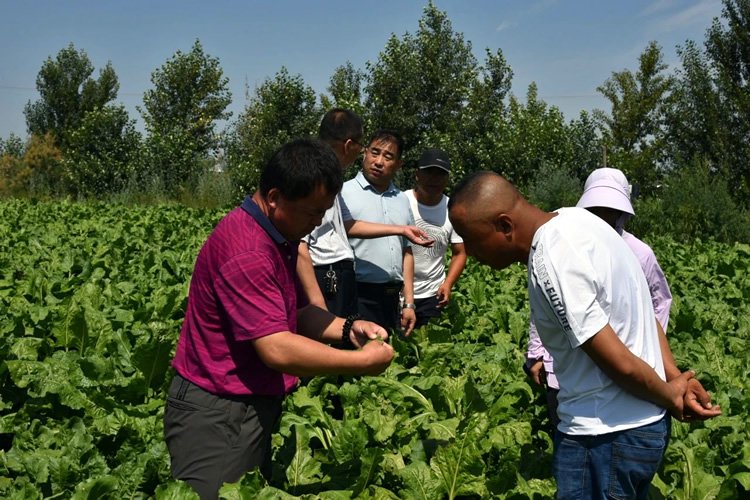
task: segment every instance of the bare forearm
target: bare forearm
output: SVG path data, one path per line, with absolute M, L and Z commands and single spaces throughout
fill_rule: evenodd
M 445 283 L 451 288 L 454 286 L 464 269 L 466 264 L 467 259 L 466 254 L 462 252 L 463 253 L 453 253 L 451 257 L 449 266 L 446 275 Z
M 377 223 L 358 220 L 351 220 L 345 222 L 347 234 L 350 237 L 366 239 L 388 236 L 400 236 L 404 234 L 404 226 Z
M 306 337 L 289 332 L 279 332 L 254 341 L 255 348 L 261 359 L 266 365 L 275 370 L 297 376 L 312 376 L 324 374 L 361 374 L 368 361 L 363 351 L 346 351 L 334 348 Z
M 344 319 L 337 316 L 312 304 L 300 310 L 297 315 L 298 333 L 313 340 L 325 343 L 337 343 L 341 342 Z
M 326 304 L 315 275 L 311 257 L 309 253 L 308 246 L 304 243 L 300 243 L 297 264 L 297 273 L 301 283 L 310 303 L 315 305 L 326 310 Z
M 582 347 L 602 371 L 606 374 L 618 385 L 635 396 L 653 403 L 664 408 L 673 409 L 678 398 L 682 400 L 682 394 L 677 395 L 672 387 L 660 378 L 656 371 L 641 359 L 633 354 L 620 340 L 610 326 L 608 325 L 593 337 L 584 343 Z
M 663 360 L 666 378 L 669 381 L 679 376 L 681 372 L 677 366 L 672 353 L 665 332 L 657 319 L 657 328 L 659 335 L 660 348 Z
M 403 290 L 404 299 L 406 303 L 414 303 L 414 258 L 411 249 L 407 249 L 404 253 L 403 260 L 403 277 L 404 281 Z

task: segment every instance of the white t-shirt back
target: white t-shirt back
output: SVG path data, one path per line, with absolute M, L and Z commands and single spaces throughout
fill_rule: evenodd
M 649 288 L 638 260 L 617 232 L 598 217 L 581 208 L 565 208 L 558 211 L 558 215 L 540 227 L 534 235 L 528 263 L 528 284 L 532 317 L 545 347 L 554 358 L 554 369 L 560 384 L 558 400 L 559 431 L 574 435 L 598 435 L 642 426 L 657 421 L 664 413 L 664 409 L 628 393 L 605 374 L 580 347 L 609 323 L 628 349 L 654 369 L 662 379 L 666 380 Z
M 332 264 L 344 260 L 354 260 L 354 254 L 348 240 L 344 221 L 348 214 L 344 213 L 344 209 L 341 204 L 340 195 L 335 198 L 334 204 L 326 211 L 320 225 L 315 228 L 311 233 L 302 239 L 308 244 L 308 250 L 314 266 Z

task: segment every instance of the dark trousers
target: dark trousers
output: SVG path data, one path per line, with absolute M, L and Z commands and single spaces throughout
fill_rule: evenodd
M 400 310 L 399 295 L 404 283 L 398 282 L 384 283 L 380 284 L 357 282 L 358 304 L 358 311 L 362 318 L 376 323 L 384 328 L 399 331 L 401 327 L 400 318 Z
M 442 311 L 438 307 L 439 302 L 437 296 L 432 296 L 425 298 L 415 299 L 416 313 L 416 320 L 415 329 L 425 325 L 433 318 L 440 316 Z
M 328 265 L 314 266 L 315 275 L 329 311 L 338 316 L 346 318 L 348 316 L 357 313 L 357 294 L 356 277 L 352 260 L 344 260 Z M 332 280 L 335 284 L 335 288 L 331 286 Z
M 271 436 L 281 414 L 281 397 L 250 396 L 246 397 L 223 397 L 207 392 L 176 373 L 168 393 L 164 418 L 164 432 L 171 459 L 172 476 L 190 484 L 203 500 L 217 498 L 219 489 L 224 482 L 236 482 L 246 472 L 258 467 L 265 478 L 270 478 L 271 466 Z

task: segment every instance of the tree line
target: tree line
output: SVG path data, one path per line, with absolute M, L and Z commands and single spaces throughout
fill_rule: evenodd
M 533 82 L 522 99 L 511 93 L 513 70 L 500 49 L 485 49 L 483 61 L 474 56 L 471 42 L 454 30 L 446 13 L 428 3 L 414 33 L 392 34 L 377 59 L 359 70 L 348 61 L 333 71 L 325 94 L 317 95 L 301 76 L 292 74 L 284 67 L 250 92 L 244 110 L 234 119 L 226 109 L 233 99 L 218 58 L 205 53 L 198 39 L 188 52 L 178 51 L 150 76 L 152 85 L 138 108 L 145 125 L 145 133 L 137 132 L 134 121 L 116 100 L 120 83 L 110 62 L 94 77 L 94 68 L 84 50 L 69 45 L 43 63 L 35 83 L 41 97 L 24 108 L 29 138 L 0 138 L 0 195 L 11 196 L 106 198 L 128 195 L 130 199 L 183 201 L 230 204 L 255 188 L 260 168 L 273 150 L 291 138 L 315 134 L 322 113 L 334 106 L 350 108 L 363 116 L 368 131 L 383 126 L 401 131 L 406 141 L 406 165 L 413 163 L 425 147 L 440 147 L 450 154 L 454 168 L 453 182 L 474 170 L 491 169 L 506 176 L 545 210 L 576 203 L 588 172 L 604 164 L 622 169 L 639 192 L 633 224 L 642 233 L 671 234 L 679 239 L 710 237 L 725 241 L 750 241 L 750 0 L 723 0 L 722 16 L 713 20 L 702 44 L 690 40 L 676 48 L 680 63 L 672 69 L 664 62 L 663 49 L 654 42 L 648 43 L 633 68 L 612 73 L 597 89 L 611 104 L 611 112 L 598 110 L 567 120 L 558 108 L 542 101 Z M 404 188 L 412 181 L 407 167 L 400 182 Z M 218 122 L 229 123 L 218 131 Z

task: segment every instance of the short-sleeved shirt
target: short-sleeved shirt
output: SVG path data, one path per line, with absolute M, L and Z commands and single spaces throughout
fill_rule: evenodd
M 642 269 L 648 283 L 655 315 L 665 332 L 667 331 L 672 300 L 672 296 L 664 273 L 659 264 L 651 247 L 627 231 L 623 231 L 622 237 L 639 260 Z
M 297 377 L 274 370 L 261 361 L 251 341 L 272 334 L 285 331 L 295 332 L 298 301 L 304 301 L 296 272 L 297 242 L 289 242 L 281 235 L 249 196 L 241 207 L 235 208 L 220 221 L 199 252 L 190 286 L 186 313 L 172 366 L 180 375 L 207 391 L 218 395 L 231 396 L 259 395 L 282 396 L 294 388 L 298 381 Z
M 578 435 L 598 435 L 642 426 L 660 419 L 666 410 L 654 404 L 631 395 L 605 374 L 580 347 L 608 324 L 627 348 L 655 370 L 662 380 L 666 380 L 658 333 L 647 282 L 636 257 L 621 237 L 599 218 L 582 208 L 565 208 L 538 229 L 533 238 L 528 263 L 529 295 L 532 317 L 544 345 L 554 359 L 554 369 L 560 384 L 558 415 L 561 420 L 558 428 L 562 433 Z
M 308 245 L 309 252 L 313 266 L 327 265 L 346 260 L 354 260 L 353 251 L 349 243 L 342 214 L 340 195 L 335 198 L 334 205 L 325 212 L 321 224 L 302 240 Z
M 449 219 L 447 207 L 448 197 L 443 195 L 441 200 L 435 205 L 426 205 L 418 202 L 413 189 L 404 193 L 408 198 L 416 226 L 428 234 L 435 242 L 430 248 L 417 245 L 412 246 L 414 258 L 414 296 L 417 300 L 435 296 L 440 286 L 445 280 L 445 254 L 451 244 L 463 243 L 462 238 L 455 232 Z
M 662 326 L 666 333 L 667 330 L 672 300 L 672 296 L 665 276 L 652 249 L 646 244 L 630 233 L 623 231 L 622 238 L 637 258 L 646 278 L 648 285 L 656 318 Z M 559 385 L 554 370 L 553 358 L 544 348 L 534 325 L 531 321 L 529 331 L 529 339 L 527 351 L 527 359 L 543 359 L 547 383 L 550 388 L 558 389 Z
M 367 181 L 361 171 L 355 178 L 344 183 L 341 194 L 344 217 L 348 215 L 351 219 L 393 225 L 414 225 L 408 199 L 392 182 L 382 194 Z M 403 251 L 412 244 L 404 237 L 396 236 L 367 239 L 349 238 L 350 243 L 354 251 L 357 282 L 370 283 L 383 283 L 403 281 Z

